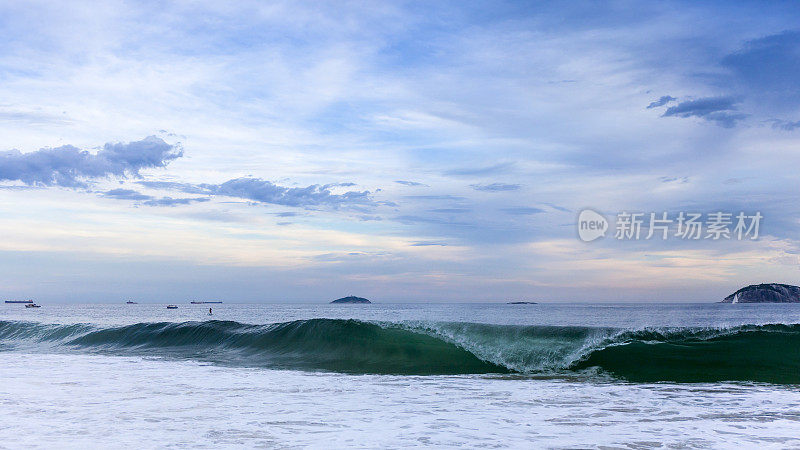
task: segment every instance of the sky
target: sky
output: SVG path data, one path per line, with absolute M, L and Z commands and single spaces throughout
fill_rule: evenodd
M 50 302 L 169 302 L 199 299 L 233 302 L 321 302 L 352 294 L 380 302 L 585 301 L 717 301 L 747 283 L 800 281 L 800 82 L 800 5 L 794 2 L 402 2 L 248 2 L 112 2 L 0 2 L 0 296 Z M 668 239 L 616 239 L 615 220 L 622 211 L 676 215 L 682 212 L 763 215 L 757 239 L 679 239 L 671 227 Z M 587 207 L 610 221 L 608 234 L 589 243 L 578 238 L 577 217 Z

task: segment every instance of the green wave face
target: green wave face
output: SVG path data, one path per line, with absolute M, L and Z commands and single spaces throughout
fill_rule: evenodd
M 376 324 L 350 320 L 313 319 L 263 326 L 246 325 L 235 322 L 215 321 L 202 322 L 139 324 L 93 331 L 66 341 L 67 345 L 85 348 L 109 350 L 147 350 L 147 354 L 159 354 L 245 365 L 264 366 L 281 369 L 322 370 L 346 373 L 402 374 L 407 375 L 504 373 L 508 369 L 480 359 L 466 350 L 450 342 L 425 334 L 413 332 L 400 327 L 383 327 Z
M 509 373 L 554 377 L 596 377 L 598 372 L 633 382 L 702 382 L 735 381 L 800 384 L 800 325 L 750 325 L 730 328 L 641 330 L 631 331 L 585 327 L 518 326 L 460 323 L 372 323 L 353 320 L 313 319 L 268 325 L 250 325 L 227 321 L 171 323 L 142 323 L 118 327 L 100 328 L 90 325 L 48 325 L 29 322 L 0 322 L 0 351 L 22 346 L 55 348 L 61 351 L 83 351 L 193 359 L 223 364 L 297 370 L 318 370 L 357 374 L 431 375 Z
M 656 382 L 661 381 L 686 382 L 750 381 L 783 384 L 800 384 L 800 328 L 796 325 L 741 326 L 730 330 L 678 331 L 666 334 L 642 332 L 621 336 L 621 343 L 600 348 L 589 353 L 586 358 L 572 366 L 576 369 L 597 367 L 626 380 L 634 382 Z

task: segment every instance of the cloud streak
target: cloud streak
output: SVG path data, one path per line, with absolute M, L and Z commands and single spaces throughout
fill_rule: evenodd
M 792 131 L 796 129 L 800 129 L 800 121 L 773 120 L 772 123 L 773 128 L 779 129 L 787 131 Z
M 113 177 L 124 179 L 132 177 L 141 178 L 140 171 L 144 169 L 165 167 L 172 161 L 183 156 L 182 147 L 171 145 L 156 136 L 150 136 L 144 139 L 127 143 L 107 143 L 96 154 L 68 145 L 55 148 L 45 148 L 29 153 L 13 150 L 0 153 L 0 181 L 17 181 L 29 186 L 49 187 L 88 188 L 90 183 Z M 209 201 L 211 196 L 224 196 L 262 203 L 304 208 L 325 207 L 337 209 L 343 207 L 372 207 L 380 204 L 372 199 L 370 191 L 349 191 L 338 195 L 330 189 L 356 186 L 351 182 L 320 185 L 316 184 L 304 187 L 286 187 L 256 177 L 240 177 L 218 184 L 141 180 L 136 182 L 147 189 L 168 190 L 203 196 L 191 198 L 154 197 L 134 190 L 121 188 L 106 191 L 101 194 L 105 198 L 121 200 L 138 201 L 147 206 L 174 206 Z M 389 201 L 382 204 L 392 205 Z
M 322 206 L 338 207 L 348 205 L 373 205 L 374 203 L 370 197 L 370 191 L 352 191 L 341 194 L 333 194 L 326 186 L 314 185 L 301 188 L 292 188 L 284 187 L 262 179 L 245 177 L 230 180 L 217 186 L 208 186 L 210 192 L 216 195 L 220 195 L 251 200 L 259 202 L 287 206 L 301 207 Z
M 142 140 L 126 143 L 108 143 L 95 154 L 69 145 L 53 148 L 43 148 L 35 152 L 23 153 L 18 150 L 12 150 L 0 153 L 0 181 L 18 181 L 31 186 L 58 186 L 75 188 L 86 187 L 88 181 L 111 177 L 125 178 L 130 177 L 139 177 L 142 169 L 166 167 L 168 163 L 184 155 L 180 147 L 168 144 L 158 137 L 150 136 Z
M 513 191 L 518 190 L 522 187 L 518 184 L 511 184 L 495 182 L 490 184 L 474 184 L 470 185 L 474 190 L 486 192 L 494 192 Z
M 121 189 L 116 189 L 107 191 L 102 194 L 103 197 L 108 198 L 122 200 L 132 200 L 136 201 L 149 200 L 153 198 L 153 197 L 139 192 L 134 190 L 119 188 Z
M 182 205 L 186 205 L 197 202 L 206 202 L 211 199 L 207 197 L 182 198 L 163 197 L 159 198 L 138 192 L 134 190 L 120 188 L 107 191 L 102 193 L 102 197 L 120 200 L 140 201 L 147 206 L 165 206 L 170 207 Z
M 800 100 L 800 87 L 797 82 L 797 75 L 800 71 L 800 53 L 797 49 L 800 44 L 800 31 L 786 31 L 746 42 L 741 49 L 724 57 L 720 64 L 732 73 L 732 81 L 740 91 L 749 93 L 752 97 L 757 97 L 760 102 L 768 102 L 774 108 L 782 109 L 786 107 L 791 109 L 795 108 Z
M 466 177 L 469 176 L 484 176 L 506 172 L 513 168 L 514 163 L 510 162 L 506 162 L 488 166 L 476 167 L 472 167 L 453 169 L 445 172 L 445 175 L 450 176 Z
M 527 215 L 543 213 L 545 212 L 542 208 L 529 207 L 509 207 L 500 209 L 507 214 L 516 215 Z
M 419 182 L 403 180 L 396 180 L 395 183 L 407 186 L 414 187 L 427 187 L 428 185 Z
M 263 179 L 251 177 L 242 177 L 229 180 L 221 184 L 197 184 L 174 182 L 148 181 L 139 181 L 138 184 L 151 189 L 175 190 L 183 193 L 230 197 L 262 203 L 293 207 L 329 207 L 333 208 L 348 207 L 371 207 L 379 204 L 373 200 L 369 191 L 350 191 L 340 194 L 333 193 L 329 188 L 333 187 L 352 186 L 354 183 L 344 183 L 324 185 L 312 185 L 305 187 L 285 187 Z
M 161 197 L 163 198 L 154 198 L 150 200 L 144 202 L 143 204 L 147 206 L 167 207 L 171 207 L 183 205 L 186 205 L 197 202 L 207 202 L 211 200 L 207 197 L 183 198 Z
M 729 128 L 735 126 L 736 122 L 746 117 L 746 114 L 736 112 L 738 100 L 732 97 L 726 96 L 721 97 L 711 97 L 685 101 L 675 106 L 670 107 L 663 113 L 662 117 L 678 117 L 682 118 L 697 117 L 714 122 L 724 127 Z
M 661 97 L 657 100 L 650 103 L 647 107 L 647 109 L 650 109 L 663 106 L 670 102 L 678 100 L 677 99 L 677 98 L 667 95 Z

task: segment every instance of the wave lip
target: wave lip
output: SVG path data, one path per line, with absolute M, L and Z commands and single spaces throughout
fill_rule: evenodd
M 131 354 L 193 359 L 223 364 L 314 371 L 318 370 L 357 374 L 441 375 L 508 373 L 552 377 L 593 377 L 599 372 L 632 382 L 701 382 L 742 381 L 800 385 L 800 325 L 749 325 L 726 328 L 685 328 L 630 330 L 588 327 L 522 326 L 463 323 L 380 323 L 335 319 L 311 319 L 266 325 L 251 325 L 230 321 L 138 323 L 124 326 L 103 328 L 85 324 L 53 325 L 25 322 L 0 321 L 0 350 L 25 345 L 126 355 Z

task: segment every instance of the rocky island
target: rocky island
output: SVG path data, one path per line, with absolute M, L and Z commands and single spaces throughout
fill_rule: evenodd
M 509 301 L 511 302 L 507 302 L 507 304 L 512 305 L 524 305 L 537 304 L 537 302 L 527 301 Z
M 724 299 L 720 303 L 800 303 L 800 287 L 791 285 L 774 283 L 767 284 L 749 285 L 738 290 Z
M 351 296 L 340 298 L 332 301 L 331 303 L 334 304 L 348 303 L 353 304 L 371 304 L 370 300 L 361 297 Z

